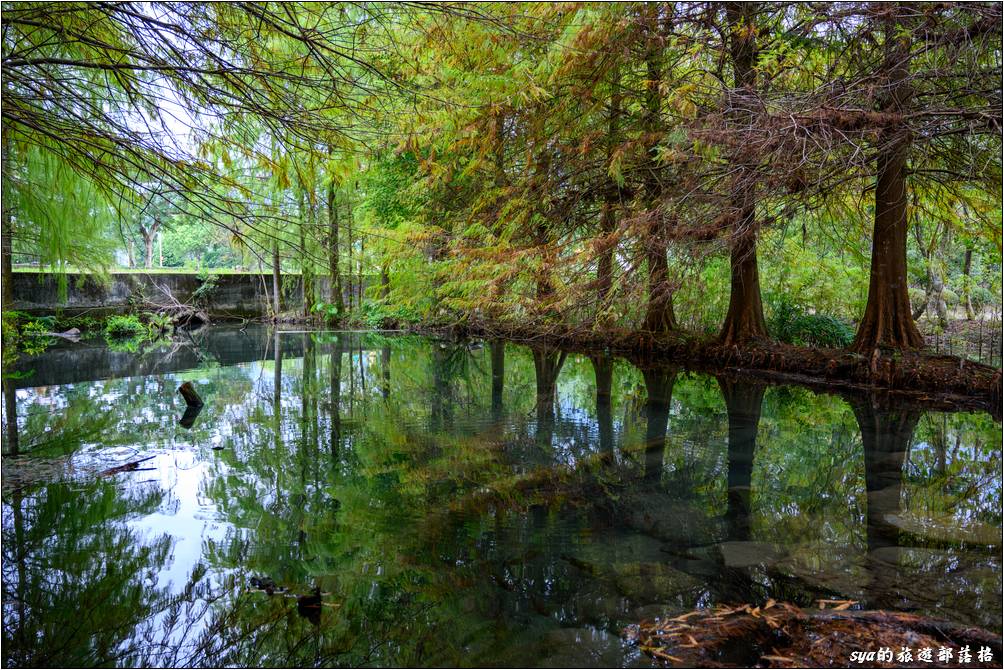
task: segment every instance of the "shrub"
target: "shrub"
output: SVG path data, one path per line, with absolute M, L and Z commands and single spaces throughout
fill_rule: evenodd
M 118 338 L 135 337 L 145 335 L 147 330 L 137 316 L 133 315 L 116 315 L 108 318 L 105 325 L 105 334 L 106 338 Z
M 775 302 L 768 324 L 769 333 L 776 339 L 789 344 L 841 348 L 849 346 L 853 340 L 854 332 L 851 326 L 842 320 L 830 315 L 808 313 L 803 308 L 787 298 L 782 297 Z
M 366 301 L 362 306 L 358 313 L 354 315 L 355 320 L 359 321 L 367 327 L 373 329 L 390 328 L 407 323 L 413 323 L 420 320 L 420 316 L 416 310 L 406 306 L 389 306 L 377 301 Z

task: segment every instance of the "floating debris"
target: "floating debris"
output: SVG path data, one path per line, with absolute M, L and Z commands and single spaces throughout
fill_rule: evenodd
M 958 667 L 958 658 L 969 657 L 968 667 L 1000 667 L 1001 638 L 979 628 L 965 627 L 902 612 L 852 610 L 859 603 L 851 600 L 818 600 L 819 609 L 806 609 L 770 599 L 763 606 L 743 605 L 691 611 L 669 619 L 632 625 L 624 629 L 623 636 L 651 657 L 664 663 L 689 667 L 898 667 L 911 666 L 915 660 L 928 667 Z

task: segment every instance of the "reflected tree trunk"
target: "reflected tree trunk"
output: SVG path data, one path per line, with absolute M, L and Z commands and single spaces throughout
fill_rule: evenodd
M 333 461 L 337 461 L 340 452 L 341 434 L 340 418 L 341 384 L 341 365 L 342 359 L 341 336 L 337 334 L 331 350 L 330 372 L 330 450 Z
M 871 577 L 868 589 L 869 607 L 892 607 L 896 599 L 890 589 L 898 578 L 898 567 L 901 550 L 899 532 L 895 525 L 889 523 L 888 517 L 899 515 L 903 484 L 903 466 L 922 412 L 911 408 L 891 408 L 888 400 L 876 395 L 852 397 L 848 399 L 860 428 L 864 453 L 867 502 L 866 527 L 868 559 Z
M 449 367 L 450 351 L 440 346 L 433 348 L 432 361 L 433 384 L 432 401 L 432 412 L 431 419 L 433 431 L 448 430 L 452 424 L 452 387 Z
M 5 379 L 3 382 L 4 412 L 6 443 L 6 454 L 12 456 L 18 455 L 19 451 L 19 440 L 17 418 L 16 393 L 13 379 Z
M 534 350 L 533 355 L 535 371 L 537 410 L 539 417 L 542 412 L 553 415 L 555 398 L 556 384 L 561 369 L 567 356 L 567 352 L 554 350 Z
M 27 563 L 29 555 L 28 549 L 25 545 L 25 528 L 23 508 L 23 492 L 19 486 L 12 494 L 11 504 L 14 527 L 15 554 L 17 558 L 17 602 L 18 619 L 17 623 L 18 651 L 22 654 L 27 650 L 31 648 L 28 642 L 27 609 L 28 574 Z M 11 667 L 9 661 L 5 659 L 5 666 Z M 6 595 L 6 583 L 4 589 Z
M 274 360 L 274 378 L 273 407 L 277 433 L 279 428 L 281 409 L 282 364 L 282 358 L 281 339 L 278 329 L 273 329 L 273 336 Z M 276 438 L 278 441 L 278 433 Z
M 360 390 L 362 395 L 365 396 L 366 392 L 366 360 L 364 351 L 360 342 L 358 350 L 359 362 L 360 384 Z
M 561 369 L 567 356 L 567 352 L 549 349 L 533 350 L 536 386 L 537 445 L 549 447 L 552 441 L 555 417 L 554 408 L 556 384 Z
M 596 391 L 596 406 L 600 452 L 605 455 L 612 455 L 613 447 L 612 400 L 611 396 L 613 361 L 609 356 L 603 355 L 591 357 L 595 377 Z
M 500 423 L 503 411 L 503 405 L 505 354 L 505 342 L 498 340 L 490 343 L 491 365 L 491 381 L 492 385 L 491 390 L 491 415 L 493 423 Z
M 303 333 L 303 363 L 301 389 L 301 416 L 302 424 L 301 433 L 306 446 L 311 446 L 315 453 L 318 448 L 317 414 L 316 397 L 317 392 L 316 375 L 316 352 L 312 335 L 308 333 Z
M 391 373 L 390 367 L 391 357 L 391 350 L 389 345 L 385 345 L 381 350 L 381 371 L 382 375 L 381 390 L 381 394 L 384 399 L 388 399 L 390 395 Z
M 674 368 L 642 369 L 647 394 L 645 406 L 646 426 L 646 434 L 644 460 L 644 482 L 657 485 L 663 473 L 668 422 L 671 406 L 673 389 L 678 370 Z
M 718 377 L 717 380 L 725 402 L 728 418 L 728 485 L 726 518 L 731 540 L 750 540 L 750 506 L 752 469 L 763 398 L 766 387 L 763 383 L 740 382 L 724 377 Z

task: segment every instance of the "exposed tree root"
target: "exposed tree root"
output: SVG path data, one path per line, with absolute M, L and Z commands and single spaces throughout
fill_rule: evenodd
M 918 351 L 875 350 L 870 357 L 843 350 L 802 347 L 763 340 L 750 342 L 743 346 L 724 346 L 713 340 L 681 335 L 654 336 L 650 333 L 613 329 L 600 333 L 583 328 L 551 326 L 545 330 L 501 324 L 481 322 L 446 329 L 451 335 L 505 338 L 530 344 L 547 344 L 585 353 L 604 351 L 618 354 L 640 365 L 678 364 L 691 369 L 731 370 L 831 390 L 842 388 L 867 391 L 884 390 L 903 397 L 923 401 L 927 407 L 986 410 L 999 419 L 1001 410 L 1002 375 L 1000 370 L 953 356 L 932 355 Z M 442 335 L 443 329 L 432 329 Z

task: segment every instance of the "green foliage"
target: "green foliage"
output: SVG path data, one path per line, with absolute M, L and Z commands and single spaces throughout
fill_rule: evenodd
M 789 344 L 843 348 L 849 346 L 854 337 L 854 329 L 845 322 L 835 317 L 828 315 L 808 313 L 805 309 L 786 297 L 782 297 L 772 304 L 768 318 L 768 328 L 771 336 L 778 340 Z
M 240 255 L 230 246 L 227 231 L 198 218 L 181 214 L 178 221 L 162 233 L 165 267 L 194 267 L 199 268 L 232 267 L 240 263 Z
M 41 353 L 55 342 L 55 339 L 48 334 L 51 332 L 51 325 L 50 321 L 43 318 L 29 321 L 21 328 L 21 347 L 24 352 L 29 355 L 36 355 Z
M 197 305 L 205 305 L 217 289 L 219 280 L 219 275 L 213 274 L 206 272 L 200 272 L 198 276 L 200 284 L 191 296 L 191 301 Z
M 325 321 L 332 322 L 337 321 L 341 315 L 336 305 L 324 302 L 318 302 L 313 305 L 311 309 L 312 313 L 322 317 Z
M 97 333 L 103 331 L 104 325 L 102 320 L 93 316 L 81 315 L 69 317 L 60 315 L 57 315 L 57 329 L 63 331 L 75 328 L 81 331 L 82 336 L 86 337 Z
M 155 337 L 164 334 L 170 334 L 173 330 L 173 321 L 170 315 L 154 313 L 147 313 L 145 317 L 147 321 L 147 328 L 151 337 Z
M 380 301 L 365 301 L 360 310 L 352 315 L 353 320 L 369 328 L 379 329 L 384 328 L 392 328 L 402 325 L 420 322 L 421 318 L 418 312 L 406 306 L 397 305 L 393 306 L 385 304 Z
M 105 325 L 104 332 L 107 339 L 127 338 L 131 338 L 144 335 L 148 332 L 146 327 L 136 315 L 116 315 L 108 318 Z

